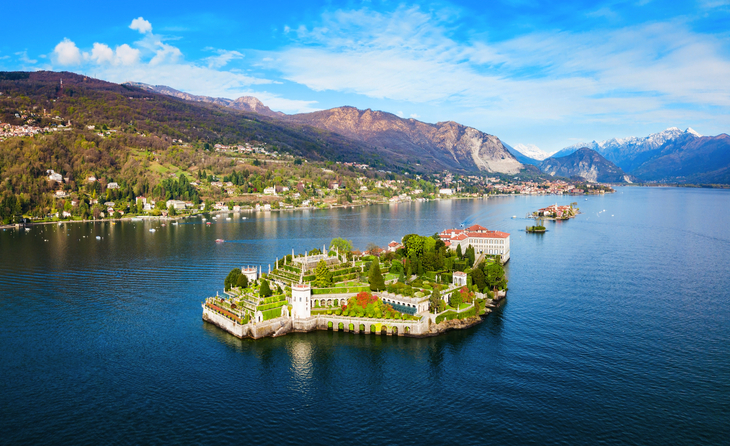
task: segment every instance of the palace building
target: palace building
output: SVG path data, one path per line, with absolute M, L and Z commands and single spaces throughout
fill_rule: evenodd
M 464 229 L 447 229 L 438 234 L 440 239 L 445 242 L 446 246 L 451 249 L 456 250 L 460 245 L 463 253 L 469 245 L 473 247 L 476 254 L 482 254 L 494 256 L 499 255 L 505 264 L 510 258 L 510 234 L 499 231 L 491 231 L 484 227 L 479 225 L 473 225 Z

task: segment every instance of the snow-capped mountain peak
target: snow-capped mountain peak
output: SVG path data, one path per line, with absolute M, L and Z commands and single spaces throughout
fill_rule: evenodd
M 513 148 L 522 154 L 530 158 L 541 161 L 551 156 L 554 152 L 549 153 L 542 150 L 534 144 L 516 144 Z
M 558 152 L 556 156 L 560 157 L 569 155 L 582 147 L 587 147 L 596 151 L 609 160 L 617 164 L 626 171 L 630 171 L 638 165 L 641 161 L 640 155 L 644 153 L 650 152 L 658 149 L 668 142 L 684 136 L 701 137 L 699 133 L 690 128 L 684 131 L 681 130 L 677 127 L 670 127 L 660 132 L 649 135 L 645 137 L 635 137 L 615 138 L 603 141 L 587 143 L 581 143 L 570 146 Z
M 693 129 L 689 127 L 685 130 L 685 133 L 688 133 L 693 135 L 697 137 L 702 137 L 702 135 L 698 133 L 698 132 Z

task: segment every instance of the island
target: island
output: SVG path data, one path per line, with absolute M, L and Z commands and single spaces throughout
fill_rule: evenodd
M 579 208 L 575 207 L 578 204 L 574 202 L 569 205 L 558 206 L 557 203 L 544 208 L 539 209 L 531 214 L 528 214 L 528 218 L 556 220 L 567 220 L 576 216 L 580 213 Z
M 204 320 L 239 338 L 277 337 L 292 332 L 308 332 L 318 330 L 331 330 L 362 334 L 376 334 L 418 337 L 433 336 L 452 329 L 467 328 L 479 323 L 506 297 L 507 281 L 503 264 L 509 260 L 509 234 L 475 225 L 465 229 L 448 229 L 432 236 L 405 235 L 400 242 L 392 241 L 385 249 L 371 243 L 365 252 L 353 250 L 351 242 L 340 238 L 333 239 L 329 248 L 325 246 L 301 253 L 291 253 L 276 259 L 264 272 L 262 266 L 245 266 L 231 270 L 224 280 L 224 293 L 207 298 L 202 304 Z

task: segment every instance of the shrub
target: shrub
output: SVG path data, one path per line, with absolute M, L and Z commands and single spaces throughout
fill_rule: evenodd
M 338 308 L 335 312 L 335 315 L 339 315 L 338 316 L 342 314 L 342 311 L 339 309 Z
M 330 315 L 332 314 L 332 310 L 327 310 L 327 312 L 325 312 L 329 315 Z

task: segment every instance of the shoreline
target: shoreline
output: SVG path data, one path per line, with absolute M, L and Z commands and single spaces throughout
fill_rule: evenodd
M 130 222 L 135 218 L 146 220 L 156 220 L 173 221 L 196 217 L 205 214 L 245 213 L 296 211 L 313 210 L 322 210 L 354 208 L 376 205 L 409 204 L 418 203 L 417 200 L 391 202 L 387 201 L 383 202 L 373 202 L 342 205 L 338 204 L 323 208 L 313 206 L 292 208 L 281 208 L 264 210 L 252 208 L 244 209 L 235 212 L 232 210 L 218 210 L 206 211 L 195 214 L 172 217 L 154 216 L 149 215 L 130 217 L 123 217 L 119 219 L 115 219 L 107 218 L 103 219 L 69 220 L 43 221 L 2 225 L 0 225 L 0 230 L 25 228 L 38 225 L 81 223 L 126 222 Z M 425 200 L 428 201 L 453 200 L 485 200 L 491 197 L 507 197 L 518 196 L 529 197 L 546 195 L 546 196 L 554 194 L 541 194 L 537 195 L 527 194 L 494 194 L 476 197 L 442 197 Z
M 288 316 L 284 316 L 255 324 L 249 323 L 241 325 L 215 312 L 207 310 L 204 303 L 202 320 L 215 326 L 229 334 L 240 339 L 252 339 L 273 338 L 284 336 L 289 333 L 309 333 L 319 331 L 328 331 L 370 335 L 379 335 L 415 338 L 426 338 L 438 336 L 450 331 L 468 329 L 481 323 L 497 308 L 506 300 L 506 295 L 487 303 L 484 314 L 476 315 L 463 319 L 456 319 L 446 320 L 436 323 L 436 314 L 429 314 L 416 322 L 408 322 L 367 318 L 355 318 L 327 315 L 314 315 L 306 319 L 295 319 Z M 405 326 L 409 326 L 410 330 L 404 330 Z M 339 323 L 343 324 L 343 328 L 339 328 Z M 349 325 L 353 325 L 353 329 L 349 329 Z

